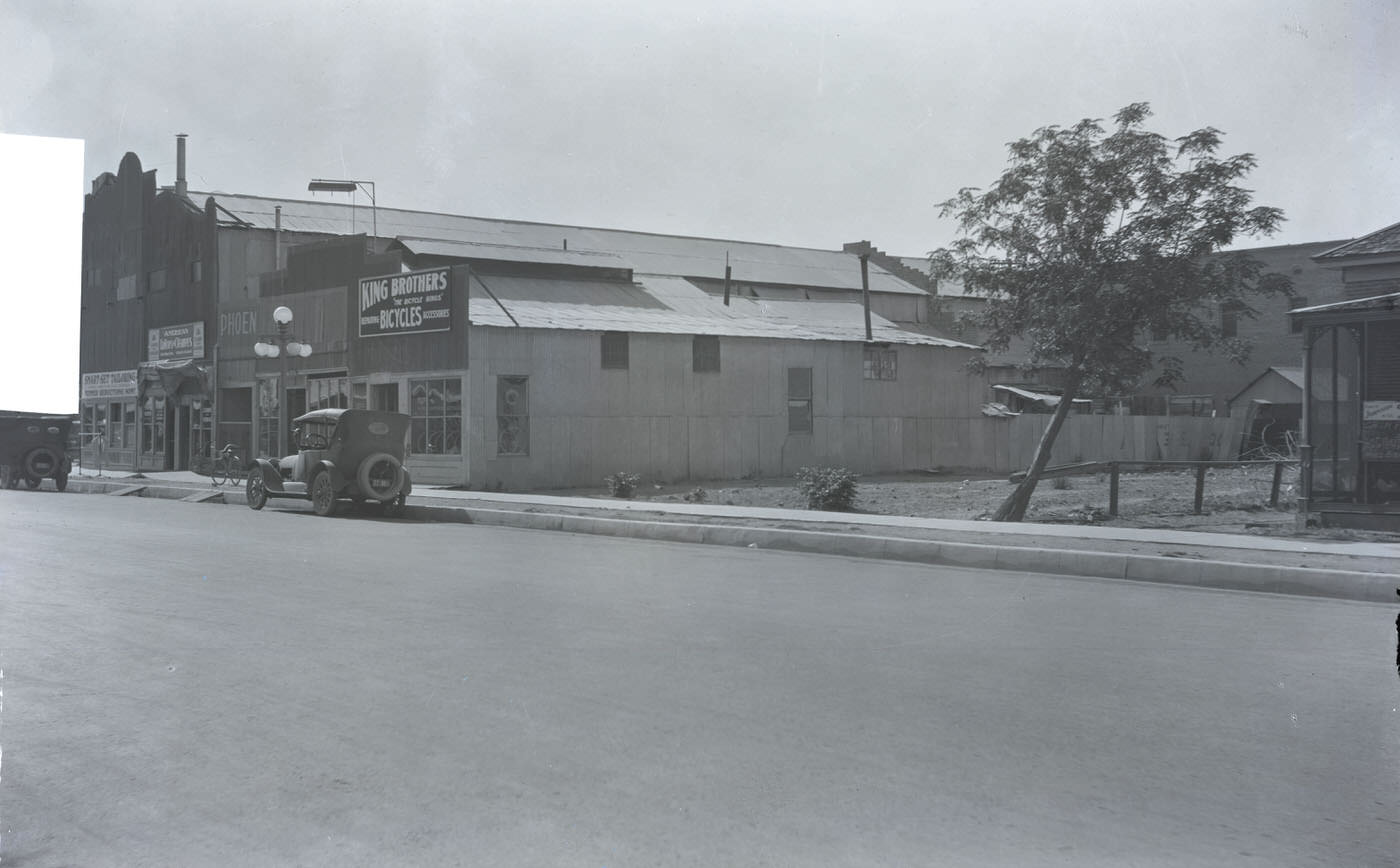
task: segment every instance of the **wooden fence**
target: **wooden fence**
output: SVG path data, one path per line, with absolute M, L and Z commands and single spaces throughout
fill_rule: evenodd
M 1085 462 L 1233 461 L 1237 457 L 1243 421 L 1240 417 L 1128 416 L 1095 414 L 1067 416 L 1051 452 L 1050 465 L 1062 465 Z M 991 471 L 1008 473 L 1029 468 L 1041 435 L 1051 419 L 1050 414 L 1024 414 L 1011 418 L 985 418 L 973 421 L 970 444 L 995 444 L 994 448 L 980 450 L 980 456 Z M 941 461 L 950 466 L 957 466 L 957 461 Z
M 1108 515 L 1116 518 L 1118 511 L 1120 470 L 1125 469 L 1140 471 L 1195 469 L 1194 515 L 1202 514 L 1206 473 L 1209 468 L 1243 468 L 1272 465 L 1272 476 L 1270 506 L 1277 509 L 1284 467 L 1298 465 L 1298 460 L 1250 461 L 1209 461 L 1166 460 L 1162 461 L 1124 461 L 1090 462 L 1049 467 L 1042 472 L 1040 479 L 1096 474 L 1108 471 L 1110 478 Z M 1011 474 L 1010 482 L 1020 482 L 1027 474 L 1023 471 Z

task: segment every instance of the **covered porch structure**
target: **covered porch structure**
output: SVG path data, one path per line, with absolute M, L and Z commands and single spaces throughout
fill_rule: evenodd
M 1289 312 L 1305 333 L 1299 524 L 1400 532 L 1400 292 L 1383 295 L 1294 310 Z

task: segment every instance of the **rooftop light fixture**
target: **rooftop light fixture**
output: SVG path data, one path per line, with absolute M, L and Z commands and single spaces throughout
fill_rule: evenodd
M 344 192 L 352 194 L 352 232 L 354 223 L 353 212 L 354 205 L 353 194 L 358 190 L 363 189 L 371 198 L 373 226 L 373 233 L 377 238 L 377 204 L 375 194 L 375 185 L 374 181 L 356 180 L 312 179 L 308 185 L 308 190 L 312 192 Z

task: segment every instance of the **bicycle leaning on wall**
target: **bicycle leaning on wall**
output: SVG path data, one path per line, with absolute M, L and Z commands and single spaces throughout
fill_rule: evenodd
M 211 472 L 211 484 L 218 486 L 227 483 L 239 485 L 244 475 L 243 463 L 234 443 L 228 443 L 214 457 Z

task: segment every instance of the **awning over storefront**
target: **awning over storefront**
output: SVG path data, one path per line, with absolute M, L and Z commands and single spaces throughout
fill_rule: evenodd
M 143 399 L 148 389 L 154 384 L 159 384 L 169 398 L 184 395 L 206 395 L 210 393 L 211 381 L 208 362 L 187 359 L 142 363 L 138 369 L 138 399 Z

